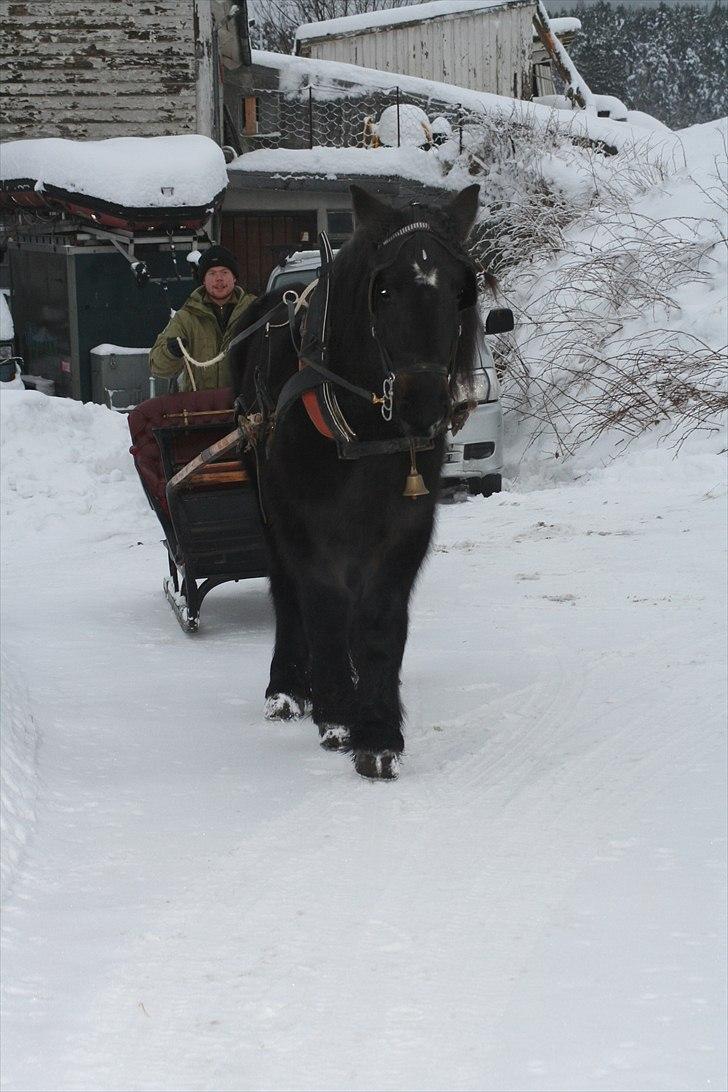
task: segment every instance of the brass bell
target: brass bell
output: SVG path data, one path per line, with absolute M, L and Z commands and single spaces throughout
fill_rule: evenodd
M 411 466 L 407 477 L 403 495 L 410 498 L 415 499 L 420 496 L 428 495 L 429 491 L 427 488 L 421 475 L 417 470 L 414 443 L 410 443 L 411 461 Z

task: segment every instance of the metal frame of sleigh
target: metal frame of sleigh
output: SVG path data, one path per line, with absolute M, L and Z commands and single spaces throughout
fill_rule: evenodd
M 170 575 L 163 580 L 164 593 L 185 633 L 197 632 L 202 601 L 210 590 L 224 583 L 268 575 L 267 552 L 255 491 L 237 455 L 238 435 L 232 407 L 234 393 L 229 389 L 213 389 L 162 396 L 147 400 L 130 412 L 128 422 L 132 440 L 131 453 L 148 499 L 164 530 Z

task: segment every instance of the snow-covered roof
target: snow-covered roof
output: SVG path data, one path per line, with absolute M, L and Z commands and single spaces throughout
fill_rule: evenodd
M 264 173 L 273 178 L 312 176 L 329 179 L 364 176 L 403 177 L 428 185 L 451 188 L 436 156 L 419 148 L 410 146 L 398 148 L 381 148 L 375 149 L 315 147 L 311 149 L 260 149 L 243 154 L 228 165 L 228 172 Z
M 96 141 L 79 141 L 54 138 L 24 140 L 4 143 L 0 160 L 0 180 L 37 179 L 36 189 L 41 191 L 45 183 L 73 193 L 78 193 L 132 208 L 151 207 L 173 208 L 202 206 L 208 203 L 227 186 L 224 152 L 211 139 L 200 135 L 116 138 Z
M 393 8 L 303 24 L 296 29 L 296 42 L 382 29 L 398 25 L 418 23 L 426 20 L 484 12 L 490 9 L 501 9 L 512 6 L 521 6 L 529 0 L 429 0 L 429 2 L 398 8 Z
M 253 65 L 278 70 L 280 91 L 294 93 L 312 87 L 315 99 L 336 99 L 347 93 L 393 90 L 397 87 L 405 95 L 415 96 L 420 104 L 425 100 L 434 100 L 436 104 L 448 104 L 474 114 L 482 113 L 497 114 L 505 118 L 528 118 L 548 124 L 553 118 L 554 109 L 535 103 L 399 73 L 366 68 L 344 62 L 324 60 L 252 50 Z M 573 135 L 584 136 L 620 148 L 632 143 L 637 136 L 645 137 L 644 130 L 636 130 L 630 125 L 598 117 L 595 112 L 571 109 L 558 112 L 563 116 L 564 125 Z M 677 140 L 670 131 L 653 134 L 656 152 L 668 142 L 677 146 Z M 260 154 L 255 152 L 243 156 L 234 162 L 236 168 L 250 156 Z M 376 153 L 361 149 L 364 155 L 381 153 L 383 148 Z

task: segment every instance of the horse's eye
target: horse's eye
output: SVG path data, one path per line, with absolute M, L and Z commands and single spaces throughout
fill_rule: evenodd
M 385 288 L 380 288 L 378 294 L 381 299 L 388 300 L 390 297 L 389 291 Z

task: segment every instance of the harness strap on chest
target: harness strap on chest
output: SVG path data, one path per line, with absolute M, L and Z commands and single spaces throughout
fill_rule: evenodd
M 348 442 L 355 438 L 355 434 L 344 417 L 327 376 L 331 375 L 331 381 L 341 385 L 341 380 L 322 366 L 315 366 L 302 360 L 300 370 L 285 383 L 278 398 L 275 414 L 277 419 L 296 401 L 301 398 L 311 420 L 321 435 L 331 440 Z M 357 392 L 361 391 L 369 401 L 372 396 L 360 388 L 355 388 Z

